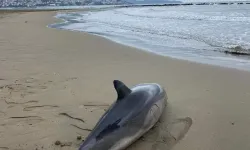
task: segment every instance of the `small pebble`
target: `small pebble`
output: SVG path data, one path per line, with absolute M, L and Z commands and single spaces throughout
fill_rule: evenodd
M 81 140 L 83 138 L 81 136 L 77 136 L 77 140 Z
M 56 140 L 55 145 L 61 145 L 61 142 L 59 141 L 57 141 Z

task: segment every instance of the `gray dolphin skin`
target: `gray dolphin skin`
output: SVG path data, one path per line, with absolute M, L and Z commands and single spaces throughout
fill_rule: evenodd
M 97 123 L 92 131 L 81 145 L 79 150 L 123 150 L 133 143 L 154 126 L 159 119 L 162 113 L 166 106 L 167 96 L 165 91 L 159 84 L 153 83 L 149 83 L 139 84 L 130 89 L 123 83 L 118 80 L 114 80 L 113 83 L 118 95 L 117 99 L 109 108 L 103 115 Z

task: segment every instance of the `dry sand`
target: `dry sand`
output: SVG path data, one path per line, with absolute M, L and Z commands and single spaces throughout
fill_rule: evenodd
M 77 140 L 78 135 L 86 137 L 99 118 L 116 98 L 116 94 L 112 84 L 113 79 L 119 79 L 123 81 L 129 86 L 144 82 L 156 82 L 164 86 L 168 94 L 168 106 L 159 124 L 143 138 L 131 146 L 128 150 L 153 150 L 158 146 L 160 150 L 166 150 L 174 146 L 173 150 L 250 150 L 250 73 L 242 71 L 188 62 L 155 55 L 129 47 L 117 44 L 105 39 L 84 33 L 80 33 L 47 28 L 47 25 L 54 22 L 54 12 L 31 12 L 29 13 L 15 13 L 6 15 L 0 19 L 0 149 L 34 150 L 39 149 L 77 149 L 81 141 Z M 54 145 L 57 140 L 61 141 L 64 145 Z M 179 138 L 185 135 L 183 139 Z

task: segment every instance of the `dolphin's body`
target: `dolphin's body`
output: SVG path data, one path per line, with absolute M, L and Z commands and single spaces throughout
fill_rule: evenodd
M 118 98 L 103 115 L 97 123 L 92 131 L 81 145 L 79 150 L 122 150 L 124 149 L 134 142 L 150 129 L 153 127 L 160 117 L 166 105 L 167 96 L 165 90 L 159 85 L 154 83 L 148 84 L 140 84 L 130 89 L 124 84 L 118 80 L 114 80 L 114 86 L 117 92 Z

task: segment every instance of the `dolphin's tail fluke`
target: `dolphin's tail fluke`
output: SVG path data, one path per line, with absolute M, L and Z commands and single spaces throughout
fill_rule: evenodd
M 131 90 L 122 82 L 118 80 L 114 80 L 113 82 L 115 90 L 116 89 L 118 97 L 117 100 L 121 100 L 122 99 L 131 93 Z

